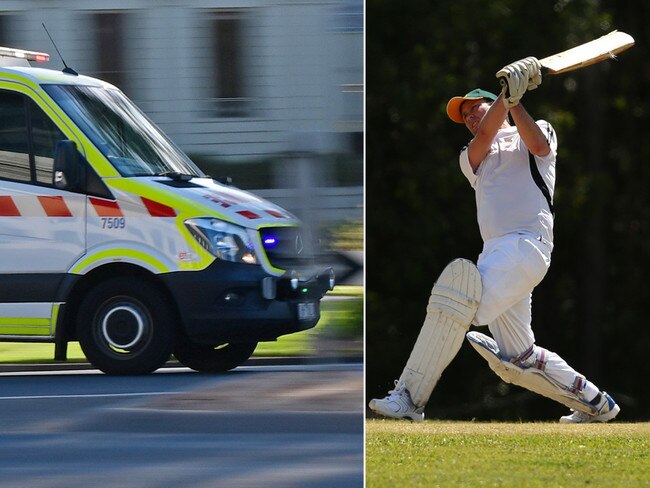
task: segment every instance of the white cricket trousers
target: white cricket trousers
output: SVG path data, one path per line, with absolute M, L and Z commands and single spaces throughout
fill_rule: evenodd
M 559 355 L 535 345 L 535 338 L 531 327 L 532 315 L 532 291 L 543 279 L 550 265 L 551 259 L 551 247 L 532 235 L 524 233 L 511 234 L 485 242 L 483 250 L 478 259 L 477 266 L 481 275 L 483 291 L 482 298 L 473 323 L 477 325 L 487 325 L 499 348 L 503 359 L 515 361 L 522 366 L 543 366 L 546 373 L 569 390 L 573 391 L 588 401 L 594 398 L 598 392 L 598 388 L 569 366 Z

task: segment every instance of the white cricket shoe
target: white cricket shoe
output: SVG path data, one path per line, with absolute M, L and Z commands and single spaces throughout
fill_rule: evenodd
M 600 394 L 601 399 L 597 405 L 595 406 L 599 412 L 595 415 L 591 415 L 583 412 L 572 410 L 572 414 L 560 418 L 560 423 L 581 423 L 606 422 L 615 418 L 620 411 L 620 407 L 615 402 L 610 395 L 603 391 Z
M 396 386 L 394 390 L 390 390 L 388 396 L 382 399 L 372 399 L 369 404 L 370 409 L 376 413 L 384 416 L 399 419 L 409 419 L 415 422 L 422 422 L 424 419 L 423 407 L 418 407 L 413 403 L 409 393 L 404 384 L 400 385 L 395 381 Z

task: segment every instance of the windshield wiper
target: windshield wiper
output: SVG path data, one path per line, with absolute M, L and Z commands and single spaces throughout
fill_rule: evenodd
M 163 176 L 168 177 L 175 181 L 189 181 L 193 178 L 197 176 L 195 175 L 185 174 L 174 171 L 167 171 L 169 172 L 165 172 L 157 174 L 156 176 Z

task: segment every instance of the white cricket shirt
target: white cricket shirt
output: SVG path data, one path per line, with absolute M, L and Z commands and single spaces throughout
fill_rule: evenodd
M 484 242 L 510 234 L 521 232 L 528 233 L 544 240 L 551 246 L 553 241 L 553 218 L 545 198 L 533 179 L 529 164 L 528 150 L 518 133 L 516 126 L 499 130 L 493 142 L 488 156 L 483 160 L 475 175 L 470 166 L 467 147 L 460 152 L 460 163 L 461 169 L 476 192 L 477 217 L 481 235 Z M 544 157 L 534 156 L 539 170 L 549 190 L 552 197 L 554 193 L 557 141 L 555 132 L 549 122 L 541 120 L 536 122 L 548 139 L 552 151 Z

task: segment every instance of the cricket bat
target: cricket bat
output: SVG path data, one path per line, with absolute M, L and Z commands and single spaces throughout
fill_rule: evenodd
M 545 68 L 544 74 L 558 74 L 567 72 L 598 63 L 607 59 L 615 59 L 617 54 L 626 50 L 634 45 L 634 39 L 628 34 L 616 30 L 599 38 L 567 50 L 563 52 L 549 56 L 539 60 L 543 68 Z
M 595 64 L 607 59 L 615 59 L 617 54 L 626 50 L 634 45 L 634 39 L 630 35 L 620 31 L 615 30 L 601 37 L 559 53 L 538 60 L 543 68 L 542 73 L 552 75 L 564 73 Z M 507 81 L 505 77 L 500 77 L 499 80 L 501 85 L 506 87 L 506 96 L 508 96 Z

